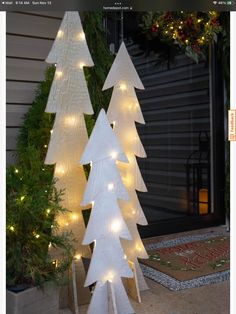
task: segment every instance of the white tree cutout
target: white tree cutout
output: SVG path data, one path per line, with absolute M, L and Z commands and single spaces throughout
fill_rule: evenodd
M 79 162 L 82 153 L 88 140 L 88 136 L 84 119 L 84 114 L 93 114 L 93 111 L 83 70 L 83 66 L 94 66 L 93 62 L 87 46 L 86 40 L 78 12 L 66 12 L 50 52 L 46 60 L 47 62 L 56 64 L 56 69 L 45 112 L 56 113 L 55 120 L 48 148 L 45 164 L 55 164 L 54 176 L 57 180 L 56 185 L 57 190 L 64 189 L 62 205 L 71 212 L 58 216 L 58 221 L 60 230 L 71 230 L 76 240 L 76 256 L 90 256 L 90 248 L 82 245 L 82 240 L 84 235 L 85 229 L 82 213 L 82 208 L 80 204 L 86 184 L 86 179 L 83 167 Z
M 143 85 L 139 77 L 128 53 L 124 43 L 122 43 L 104 84 L 103 90 L 114 87 L 107 114 L 110 123 L 113 123 L 113 129 L 130 163 L 125 164 L 121 162 L 117 163 L 120 171 L 123 182 L 129 194 L 130 201 L 119 200 L 123 215 L 127 224 L 133 241 L 122 240 L 123 247 L 128 259 L 134 263 L 136 269 L 139 288 L 142 291 L 148 288 L 138 262 L 138 258 L 148 258 L 147 254 L 141 239 L 137 228 L 137 224 L 143 225 L 147 225 L 147 221 L 137 197 L 136 190 L 143 192 L 148 191 L 144 182 L 136 160 L 136 156 L 145 158 L 146 154 L 138 134 L 135 123 L 145 123 L 134 88 L 144 89 Z
M 123 184 L 118 170 L 116 166 L 116 160 L 128 162 L 109 124 L 104 110 L 102 109 L 98 117 L 92 133 L 81 159 L 81 164 L 91 164 L 91 169 L 82 204 L 84 205 L 89 203 L 93 204 L 91 214 L 85 234 L 83 244 L 87 244 L 94 243 L 94 249 L 87 276 L 85 286 L 88 286 L 96 282 L 96 286 L 93 295 L 88 312 L 90 314 L 111 314 L 115 307 L 118 314 L 129 314 L 134 313 L 122 283 L 121 277 L 131 278 L 134 275 L 129 267 L 123 250 L 120 242 L 120 238 L 131 240 L 131 236 L 121 213 L 118 203 L 118 199 L 128 200 L 128 194 Z M 112 302 L 109 301 L 111 296 Z

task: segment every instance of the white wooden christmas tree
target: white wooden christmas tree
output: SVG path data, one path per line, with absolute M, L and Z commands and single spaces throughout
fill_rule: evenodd
M 129 197 L 116 166 L 116 161 L 128 162 L 115 135 L 112 130 L 108 121 L 104 110 L 102 109 L 99 115 L 90 138 L 81 159 L 81 164 L 91 164 L 91 169 L 83 200 L 81 205 L 92 204 L 93 206 L 83 242 L 84 245 L 94 243 L 94 248 L 92 257 L 85 284 L 86 287 L 96 282 L 96 286 L 93 295 L 88 312 L 90 314 L 109 314 L 113 313 L 126 314 L 134 313 L 128 298 L 122 282 L 121 277 L 133 278 L 133 273 L 129 267 L 123 250 L 120 242 L 120 238 L 132 240 L 118 204 L 118 199 L 127 201 Z
M 58 223 L 61 231 L 65 230 L 72 231 L 76 241 L 76 256 L 78 260 L 83 256 L 90 256 L 90 248 L 82 245 L 82 241 L 85 231 L 85 227 L 82 215 L 82 207 L 80 205 L 86 184 L 86 179 L 83 167 L 79 162 L 83 151 L 88 140 L 88 136 L 84 119 L 84 114 L 93 114 L 93 111 L 83 70 L 83 66 L 94 66 L 93 62 L 89 52 L 78 12 L 66 12 L 51 50 L 46 60 L 47 62 L 56 64 L 56 70 L 45 111 L 49 113 L 56 113 L 54 125 L 51 131 L 51 136 L 45 161 L 45 164 L 55 164 L 54 176 L 56 179 L 56 188 L 59 190 L 64 190 L 62 204 L 69 212 L 58 217 Z
M 139 77 L 128 53 L 124 43 L 122 43 L 112 66 L 104 84 L 103 91 L 114 86 L 112 95 L 107 114 L 109 120 L 113 125 L 113 129 L 130 163 L 125 164 L 121 162 L 117 163 L 122 177 L 123 182 L 129 194 L 130 201 L 120 201 L 120 205 L 126 222 L 132 237 L 132 241 L 123 240 L 122 242 L 125 253 L 130 261 L 134 263 L 137 275 L 139 289 L 140 291 L 148 289 L 137 258 L 148 258 L 147 254 L 141 239 L 137 228 L 137 224 L 143 225 L 147 225 L 147 221 L 139 202 L 136 191 L 146 192 L 147 190 L 141 174 L 136 160 L 136 156 L 145 158 L 146 154 L 138 134 L 135 123 L 136 122 L 144 124 L 145 123 L 134 88 L 141 89 L 145 89 Z

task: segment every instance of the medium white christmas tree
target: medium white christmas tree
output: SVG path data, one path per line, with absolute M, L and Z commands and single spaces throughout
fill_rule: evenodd
M 81 159 L 81 164 L 91 164 L 91 169 L 88 181 L 82 203 L 84 205 L 92 203 L 93 207 L 84 238 L 83 244 L 95 243 L 92 257 L 85 284 L 87 286 L 97 282 L 89 308 L 88 314 L 109 314 L 113 313 L 126 314 L 134 313 L 128 298 L 122 282 L 121 277 L 133 278 L 133 273 L 129 267 L 123 250 L 120 242 L 120 238 L 132 240 L 130 234 L 124 220 L 118 204 L 118 199 L 128 200 L 128 194 L 123 184 L 118 170 L 116 166 L 116 161 L 128 162 L 122 150 L 118 141 L 109 124 L 104 110 L 102 109 L 99 115 L 90 138 Z
M 82 240 L 84 235 L 85 229 L 80 203 L 83 195 L 86 184 L 86 179 L 83 167 L 79 162 L 83 151 L 88 140 L 88 136 L 84 119 L 84 114 L 93 114 L 93 111 L 83 70 L 83 66 L 94 66 L 93 62 L 89 52 L 78 12 L 66 12 L 51 50 L 45 62 L 56 64 L 56 70 L 45 111 L 49 113 L 56 113 L 55 120 L 47 153 L 45 164 L 55 164 L 54 177 L 57 179 L 55 187 L 59 190 L 64 189 L 62 205 L 71 212 L 69 212 L 58 217 L 58 221 L 61 231 L 65 230 L 72 231 L 76 240 L 76 254 L 77 258 L 90 255 L 90 251 L 88 247 L 82 246 Z
M 148 258 L 146 251 L 141 239 L 137 228 L 137 224 L 142 225 L 147 225 L 147 221 L 139 202 L 136 191 L 146 192 L 147 190 L 141 174 L 136 160 L 136 156 L 144 158 L 146 154 L 138 134 L 135 123 L 136 122 L 144 124 L 145 123 L 134 88 L 141 89 L 145 89 L 139 77 L 128 53 L 124 43 L 122 43 L 104 84 L 103 91 L 114 86 L 112 95 L 107 114 L 109 120 L 113 125 L 113 129 L 121 145 L 123 150 L 129 161 L 128 165 L 120 162 L 119 161 L 118 165 L 122 178 L 124 184 L 129 194 L 130 201 L 120 201 L 120 205 L 126 222 L 132 237 L 132 241 L 122 241 L 123 247 L 128 260 L 132 261 L 135 265 L 137 276 L 139 289 L 140 291 L 148 289 L 137 258 Z

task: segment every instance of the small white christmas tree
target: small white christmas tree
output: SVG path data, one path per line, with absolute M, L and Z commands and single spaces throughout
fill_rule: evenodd
M 71 212 L 62 215 L 57 219 L 61 230 L 72 230 L 76 241 L 76 256 L 78 257 L 91 255 L 88 247 L 82 246 L 82 240 L 84 235 L 85 229 L 80 203 L 83 195 L 86 183 L 86 179 L 83 167 L 79 163 L 83 151 L 88 140 L 88 136 L 84 119 L 84 114 L 93 114 L 93 111 L 83 70 L 83 66 L 94 66 L 93 62 L 89 52 L 78 12 L 66 12 L 51 50 L 46 60 L 47 62 L 56 64 L 56 70 L 45 111 L 49 113 L 56 113 L 55 120 L 47 153 L 45 164 L 55 164 L 54 177 L 57 179 L 56 186 L 58 190 L 64 189 L 62 205 Z
M 82 204 L 84 205 L 92 203 L 93 207 L 83 242 L 83 244 L 89 244 L 94 242 L 94 249 L 85 284 L 87 286 L 97 282 L 89 308 L 88 314 L 106 314 L 110 313 L 129 314 L 134 313 L 124 288 L 121 277 L 133 278 L 133 273 L 129 267 L 123 250 L 120 242 L 120 238 L 130 240 L 131 236 L 125 223 L 118 204 L 118 199 L 128 200 L 128 194 L 123 184 L 118 170 L 116 166 L 116 161 L 128 162 L 109 124 L 104 110 L 102 109 L 99 115 L 90 138 L 81 159 L 81 164 L 91 164 L 91 169 Z
M 113 129 L 121 145 L 123 150 L 129 161 L 128 165 L 120 162 L 119 161 L 118 165 L 122 178 L 124 184 L 129 194 L 130 201 L 120 201 L 120 205 L 126 222 L 132 237 L 132 241 L 123 240 L 122 242 L 127 258 L 135 264 L 138 282 L 140 291 L 148 289 L 137 258 L 148 258 L 147 254 L 141 239 L 137 228 L 137 224 L 143 225 L 147 225 L 147 221 L 145 217 L 137 196 L 136 190 L 146 192 L 147 190 L 141 174 L 136 160 L 136 156 L 144 158 L 146 154 L 137 132 L 135 122 L 144 124 L 145 123 L 134 88 L 144 89 L 143 85 L 139 77 L 128 53 L 124 43 L 122 43 L 104 84 L 103 91 L 114 86 L 112 95 L 107 114 L 110 123 L 113 123 Z

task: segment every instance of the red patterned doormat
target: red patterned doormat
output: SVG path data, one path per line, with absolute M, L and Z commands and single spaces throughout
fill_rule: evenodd
M 199 241 L 194 241 L 193 237 L 191 242 L 182 241 L 183 243 L 177 243 L 177 245 L 161 246 L 160 243 L 150 243 L 147 245 L 147 249 L 149 256 L 149 260 L 141 260 L 141 263 L 155 270 L 159 273 L 163 273 L 179 281 L 190 281 L 195 278 L 202 277 L 206 277 L 209 275 L 221 272 L 224 274 L 230 269 L 230 240 L 228 236 L 209 237 Z

